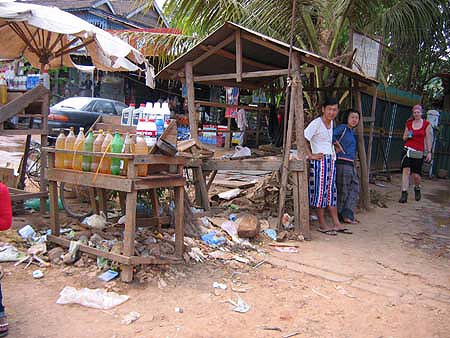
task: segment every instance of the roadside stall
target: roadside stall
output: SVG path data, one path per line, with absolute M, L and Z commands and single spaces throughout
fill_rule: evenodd
M 281 179 L 278 210 L 279 224 L 284 213 L 288 176 L 292 174 L 293 199 L 295 226 L 306 238 L 310 238 L 309 229 L 309 211 L 307 195 L 308 172 L 306 167 L 304 137 L 294 137 L 303 133 L 305 123 L 304 104 L 304 93 L 311 95 L 327 92 L 347 91 L 346 96 L 354 94 L 356 99 L 356 108 L 361 111 L 361 97 L 357 83 L 364 83 L 370 86 L 376 86 L 378 82 L 374 79 L 363 75 L 349 68 L 320 56 L 296 47 L 291 47 L 285 43 L 233 23 L 227 22 L 186 53 L 171 63 L 157 74 L 157 78 L 180 81 L 185 84 L 189 118 L 190 132 L 193 140 L 191 146 L 195 149 L 191 153 L 189 166 L 194 169 L 197 195 L 202 196 L 201 201 L 202 208 L 209 209 L 208 188 L 219 170 L 231 169 L 244 171 L 257 170 L 281 171 Z M 251 90 L 267 89 L 269 85 L 283 77 L 290 87 L 289 109 L 283 118 L 284 122 L 284 145 L 282 157 L 231 160 L 200 156 L 199 151 L 209 147 L 199 141 L 199 105 L 217 105 L 217 102 L 206 103 L 197 101 L 194 84 L 203 84 Z M 337 74 L 351 78 L 350 86 L 345 88 L 316 87 L 312 67 L 325 67 Z M 358 132 L 361 137 L 359 147 L 364 195 L 363 205 L 368 205 L 368 172 L 362 135 L 363 127 L 361 123 Z M 238 101 L 231 104 L 226 103 L 226 108 L 236 108 Z M 294 143 L 297 151 L 294 155 L 290 152 Z M 232 131 L 228 128 L 222 133 L 229 133 Z M 207 174 L 211 176 L 206 184 Z

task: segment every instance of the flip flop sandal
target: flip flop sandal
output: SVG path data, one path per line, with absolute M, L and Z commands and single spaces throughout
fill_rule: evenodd
M 342 228 L 344 229 L 340 229 L 334 230 L 337 232 L 347 234 L 353 234 L 353 232 L 347 228 Z
M 336 236 L 337 234 L 338 233 L 334 230 L 333 229 L 325 230 L 318 228 L 320 229 L 317 229 L 318 232 L 328 235 L 332 236 Z
M 0 337 L 4 337 L 8 335 L 8 323 L 4 323 L 6 324 L 0 324 Z

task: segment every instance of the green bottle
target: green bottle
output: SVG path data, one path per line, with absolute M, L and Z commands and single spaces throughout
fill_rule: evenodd
M 111 144 L 111 153 L 122 153 L 123 145 L 123 141 L 118 131 L 116 131 L 113 140 Z M 111 165 L 110 170 L 111 168 L 111 174 L 116 175 L 120 175 L 121 171 L 121 159 L 116 158 L 112 158 L 111 161 Z
M 89 130 L 88 135 L 85 140 L 83 147 L 83 151 L 88 151 L 92 152 L 93 150 L 94 137 L 93 132 L 92 130 Z M 82 161 L 82 170 L 86 172 L 91 172 L 92 156 L 88 156 L 84 155 Z

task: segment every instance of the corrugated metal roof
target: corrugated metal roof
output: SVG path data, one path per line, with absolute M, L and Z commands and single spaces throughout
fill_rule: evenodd
M 173 73 L 181 71 L 184 67 L 185 63 L 193 61 L 205 53 L 205 47 L 212 47 L 217 45 L 239 30 L 242 34 L 250 36 L 254 39 L 269 42 L 284 51 L 289 51 L 289 45 L 285 43 L 247 28 L 231 22 L 227 22 L 200 42 L 195 46 L 161 70 L 156 76 L 165 79 L 171 79 Z M 255 62 L 248 62 L 243 64 L 243 72 L 250 72 L 263 70 L 254 63 L 260 63 L 273 67 L 273 69 L 287 69 L 288 65 L 288 56 L 279 51 L 274 50 L 243 38 L 242 45 L 243 57 Z M 296 47 L 292 48 L 301 55 L 303 62 L 313 65 L 324 66 L 360 81 L 372 85 L 378 84 L 377 80 L 362 74 L 349 68 L 314 53 Z M 235 61 L 222 55 L 214 54 L 194 67 L 194 76 L 213 75 L 231 73 L 235 73 Z M 242 83 L 247 83 L 255 85 L 261 82 L 261 78 L 242 79 Z M 226 52 L 235 53 L 235 42 L 233 41 L 223 48 Z

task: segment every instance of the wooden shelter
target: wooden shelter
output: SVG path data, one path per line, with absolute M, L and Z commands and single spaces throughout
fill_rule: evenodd
M 251 89 L 263 88 L 279 77 L 289 76 L 291 89 L 289 113 L 286 117 L 287 131 L 285 138 L 282 160 L 253 160 L 227 161 L 210 159 L 200 164 L 202 170 L 219 170 L 232 168 L 236 170 L 271 170 L 280 169 L 282 173 L 279 204 L 279 215 L 284 214 L 284 204 L 288 174 L 293 172 L 294 192 L 294 213 L 296 229 L 309 239 L 308 175 L 304 137 L 296 137 L 297 158 L 293 158 L 290 154 L 294 131 L 296 135 L 303 135 L 304 127 L 303 91 L 333 91 L 337 88 L 303 88 L 302 75 L 314 72 L 313 67 L 325 67 L 334 72 L 353 79 L 357 109 L 361 110 L 361 99 L 358 89 L 358 82 L 373 86 L 379 84 L 376 80 L 316 54 L 296 47 L 292 48 L 287 44 L 228 21 L 187 52 L 160 71 L 156 76 L 162 79 L 182 81 L 186 85 L 191 135 L 199 147 L 203 147 L 198 141 L 198 115 L 195 108 L 195 100 L 194 83 Z M 368 207 L 368 171 L 363 137 L 359 137 L 359 147 L 362 175 L 363 205 Z M 360 123 L 358 133 L 362 136 L 364 126 Z

